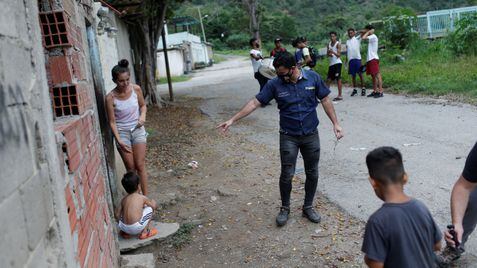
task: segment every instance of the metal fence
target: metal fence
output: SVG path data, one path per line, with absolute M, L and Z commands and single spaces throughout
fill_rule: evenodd
M 470 6 L 472 7 L 467 7 L 451 9 L 444 10 L 430 11 L 423 15 L 419 15 L 412 19 L 411 23 L 414 31 L 418 32 L 421 38 L 435 38 L 445 36 L 448 32 L 453 31 L 457 21 L 463 17 L 470 14 L 477 12 L 477 6 Z

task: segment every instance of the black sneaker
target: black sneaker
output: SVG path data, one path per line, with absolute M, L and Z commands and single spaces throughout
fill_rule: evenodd
M 351 94 L 352 97 L 358 94 L 357 89 L 353 89 L 352 93 Z
M 378 93 L 374 91 L 373 92 L 367 95 L 367 97 L 373 97 Z
M 380 93 L 375 93 L 374 98 L 382 98 L 384 96 L 382 92 Z
M 321 217 L 319 213 L 316 212 L 313 208 L 314 207 L 306 207 L 308 208 L 303 208 L 303 217 L 305 217 L 309 220 L 314 223 L 318 223 L 321 221 Z
M 364 88 L 362 88 L 361 92 L 361 96 L 366 96 L 366 89 Z
M 284 226 L 287 222 L 290 211 L 290 208 L 288 207 L 282 207 L 281 206 L 280 211 L 276 218 L 276 223 L 278 227 Z
M 440 267 L 449 267 L 454 261 L 458 260 L 465 251 L 464 249 L 460 247 L 457 249 L 453 247 L 449 246 L 446 246 L 444 250 L 437 254 L 436 255 L 436 262 L 439 268 Z

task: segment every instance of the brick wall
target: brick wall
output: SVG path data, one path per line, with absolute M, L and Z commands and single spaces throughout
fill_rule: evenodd
M 90 64 L 85 21 L 91 21 L 91 1 L 84 1 L 62 0 L 42 0 L 39 5 L 40 13 L 39 19 L 42 33 L 42 42 L 45 53 L 48 82 L 58 147 L 58 156 L 61 170 L 64 180 L 64 198 L 75 258 L 81 267 L 116 267 L 119 255 L 113 222 L 111 218 L 112 206 L 108 191 L 107 174 L 102 142 L 98 119 L 93 78 L 87 64 Z

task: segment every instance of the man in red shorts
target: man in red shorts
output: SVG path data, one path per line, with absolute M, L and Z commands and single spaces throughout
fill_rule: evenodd
M 366 97 L 382 98 L 383 96 L 382 79 L 381 74 L 379 68 L 378 43 L 378 37 L 374 33 L 374 26 L 368 24 L 363 31 L 362 29 L 362 40 L 368 40 L 368 47 L 366 69 L 366 73 L 372 76 L 373 86 L 373 92 Z

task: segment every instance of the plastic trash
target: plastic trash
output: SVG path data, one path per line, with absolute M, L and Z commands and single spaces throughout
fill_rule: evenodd
M 199 167 L 199 163 L 196 161 L 190 161 L 192 162 L 188 163 L 188 166 L 191 168 L 195 169 Z

